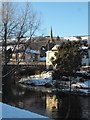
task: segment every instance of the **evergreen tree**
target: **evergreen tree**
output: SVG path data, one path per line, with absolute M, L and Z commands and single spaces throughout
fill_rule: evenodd
M 81 64 L 81 62 L 82 56 L 78 50 L 80 46 L 80 42 L 72 41 L 74 42 L 69 41 L 65 43 L 64 41 L 58 50 L 59 51 L 55 54 L 56 58 L 53 62 L 52 62 L 55 67 L 56 65 L 57 70 L 61 73 L 68 73 L 70 75 L 74 73 L 76 72 L 74 71 L 76 71 L 80 68 Z

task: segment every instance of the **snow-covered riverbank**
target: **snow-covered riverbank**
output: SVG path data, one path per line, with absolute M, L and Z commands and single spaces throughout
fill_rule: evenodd
M 29 77 L 20 79 L 20 80 L 19 82 L 24 84 L 25 85 L 36 86 L 34 87 L 39 86 L 50 87 L 52 91 L 56 91 L 57 90 L 66 92 L 64 91 L 70 91 L 70 86 L 71 88 L 71 90 L 72 92 L 83 93 L 87 95 L 89 95 L 90 93 L 90 80 L 88 79 L 85 80 L 84 78 L 82 82 L 79 80 L 82 78 L 78 77 L 77 78 L 71 77 L 70 79 L 71 79 L 71 87 L 70 84 L 70 80 L 69 81 L 63 80 L 68 78 L 65 78 L 65 76 L 62 77 L 64 78 L 61 82 L 61 80 L 57 82 L 57 80 L 53 80 L 52 77 L 52 72 L 45 72 L 41 74 L 40 75 L 36 75 L 30 76 Z M 57 89 L 56 85 L 57 83 L 58 87 Z
M 54 81 L 52 79 L 52 73 L 50 72 L 46 72 L 38 75 L 34 75 L 27 77 L 24 78 L 24 77 L 20 79 L 21 80 L 18 82 L 23 83 L 30 85 L 33 84 L 36 86 L 43 86 L 47 83 L 53 84 Z
M 14 107 L 15 106 L 6 105 L 8 104 L 2 103 L 0 101 L 0 116 L 1 120 L 3 118 L 34 118 L 32 119 L 36 118 L 41 119 L 42 118 L 43 119 L 48 118 L 46 119 L 51 120 L 49 118 L 35 113 L 22 109 Z

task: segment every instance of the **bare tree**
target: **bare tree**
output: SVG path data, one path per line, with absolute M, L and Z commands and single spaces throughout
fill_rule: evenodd
M 6 2 L 8 3 L 2 3 L 2 10 L 1 8 L 2 15 L 2 24 L 0 26 L 0 37 L 1 37 L 3 41 L 2 41 L 4 44 L 4 48 L 5 62 L 5 66 L 7 63 L 7 57 L 6 53 L 7 49 L 7 39 L 8 39 L 14 35 L 14 33 L 15 29 L 18 24 L 15 20 L 16 20 L 15 17 L 14 11 L 14 7 L 12 7 L 12 3 Z
M 32 37 L 38 29 L 40 25 L 40 18 L 39 20 L 37 15 L 33 10 L 31 4 L 32 3 L 24 3 L 24 5 L 21 5 L 24 7 L 21 7 L 19 13 L 16 8 L 18 6 L 16 6 L 17 4 L 16 3 L 4 2 L 2 4 L 2 25 L 0 27 L 0 36 L 2 37 L 4 44 L 5 47 L 4 50 L 6 54 L 7 46 L 7 39 L 11 39 L 13 37 L 17 39 L 17 43 L 16 44 L 18 47 L 19 50 L 19 44 L 21 40 L 22 37 L 24 37 L 28 36 L 29 37 L 29 41 L 28 44 L 29 46 Z M 7 64 L 7 59 L 5 54 L 5 64 Z M 21 2 L 20 4 L 22 4 Z

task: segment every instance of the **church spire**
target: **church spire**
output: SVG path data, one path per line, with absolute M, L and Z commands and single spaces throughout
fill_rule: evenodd
M 48 41 L 47 48 L 47 50 L 51 50 L 54 46 L 55 44 L 55 40 L 54 42 L 52 31 L 52 26 L 50 32 L 50 37 Z
M 53 41 L 52 29 L 52 28 L 51 26 L 50 37 L 50 41 Z

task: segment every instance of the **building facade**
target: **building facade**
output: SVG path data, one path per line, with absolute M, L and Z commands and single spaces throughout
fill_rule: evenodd
M 25 53 L 25 61 L 26 63 L 30 63 L 33 64 L 34 62 L 34 64 L 38 62 L 40 58 L 40 53 L 38 51 L 30 49 L 31 48 L 26 48 Z
M 52 49 L 46 52 L 46 69 L 52 69 L 54 67 L 52 63 L 52 61 L 56 59 L 55 53 L 59 52 L 58 51 L 58 47 L 60 47 L 60 45 L 55 45 Z
M 82 66 L 85 66 L 90 67 L 90 48 L 88 48 L 87 51 L 87 55 L 84 55 L 82 58 Z

